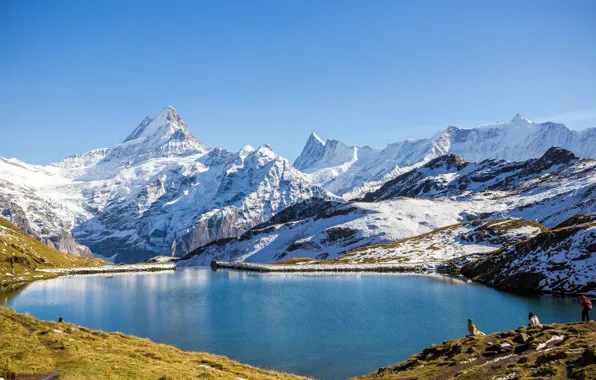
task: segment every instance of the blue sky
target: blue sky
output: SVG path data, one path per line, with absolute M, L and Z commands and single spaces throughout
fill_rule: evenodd
M 166 105 L 174 105 L 196 136 L 208 145 L 237 151 L 242 145 L 269 143 L 276 152 L 293 160 L 299 154 L 310 132 L 352 144 L 379 146 L 402 139 L 428 137 L 450 124 L 466 127 L 511 118 L 519 112 L 534 120 L 554 119 L 576 129 L 596 126 L 596 1 L 363 1 L 292 0 L 252 1 L 81 1 L 69 0 L 51 1 L 3 0 L 0 5 L 0 155 L 40 164 L 59 160 L 65 156 L 119 143 L 148 115 L 154 115 Z

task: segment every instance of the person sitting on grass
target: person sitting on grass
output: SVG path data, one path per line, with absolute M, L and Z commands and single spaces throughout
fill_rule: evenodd
M 476 328 L 471 319 L 468 319 L 468 327 L 469 335 L 472 336 L 480 336 L 485 335 L 485 334 Z
M 539 328 L 542 328 L 542 326 L 537 316 L 532 312 L 531 311 L 528 315 L 529 322 L 528 326 L 530 327 L 534 327 L 535 326 Z

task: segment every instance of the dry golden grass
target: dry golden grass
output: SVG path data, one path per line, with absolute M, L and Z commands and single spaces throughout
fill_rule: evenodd
M 0 306 L 0 376 L 6 379 L 17 378 L 36 378 L 56 371 L 60 379 L 230 379 L 305 379 L 298 376 L 259 369 L 248 365 L 244 365 L 221 356 L 204 353 L 183 351 L 172 346 L 155 343 L 149 340 L 117 333 L 108 333 L 76 326 L 69 323 L 46 322 L 38 320 L 28 315 L 15 313 L 12 309 Z

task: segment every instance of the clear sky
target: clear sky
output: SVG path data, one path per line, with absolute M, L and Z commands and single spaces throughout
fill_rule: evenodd
M 154 115 L 167 105 L 174 106 L 190 126 L 192 133 L 209 146 L 237 150 L 244 145 L 271 144 L 276 152 L 293 160 L 300 152 L 310 132 L 352 144 L 378 146 L 408 138 L 426 138 L 450 124 L 466 127 L 512 118 L 518 112 L 533 120 L 554 119 L 576 129 L 596 126 L 596 1 L 501 0 L 497 1 L 460 1 L 238 0 L 154 1 L 2 0 L 0 10 L 0 155 L 38 164 L 59 161 L 64 156 L 120 143 L 148 115 Z

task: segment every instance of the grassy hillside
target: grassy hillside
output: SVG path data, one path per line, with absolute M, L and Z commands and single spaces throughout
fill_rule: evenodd
M 232 379 L 304 379 L 301 377 L 259 369 L 230 360 L 224 357 L 205 353 L 183 351 L 174 347 L 119 333 L 107 333 L 73 325 L 69 323 L 44 322 L 27 315 L 15 313 L 12 309 L 0 307 L 0 376 L 6 379 L 37 378 L 54 373 L 61 379 Z
M 104 260 L 93 258 L 79 257 L 66 254 L 58 251 L 45 245 L 24 232 L 14 225 L 5 219 L 0 217 L 0 287 L 28 282 L 37 279 L 53 277 L 57 274 L 34 272 L 35 268 L 55 268 L 76 267 L 95 266 L 107 264 Z
M 406 361 L 390 367 L 382 368 L 377 371 L 361 377 L 360 379 L 426 379 L 441 380 L 445 379 L 494 380 L 527 379 L 596 379 L 596 322 L 578 323 L 545 325 L 543 329 L 522 327 L 518 329 L 484 336 L 462 338 L 433 345 Z

